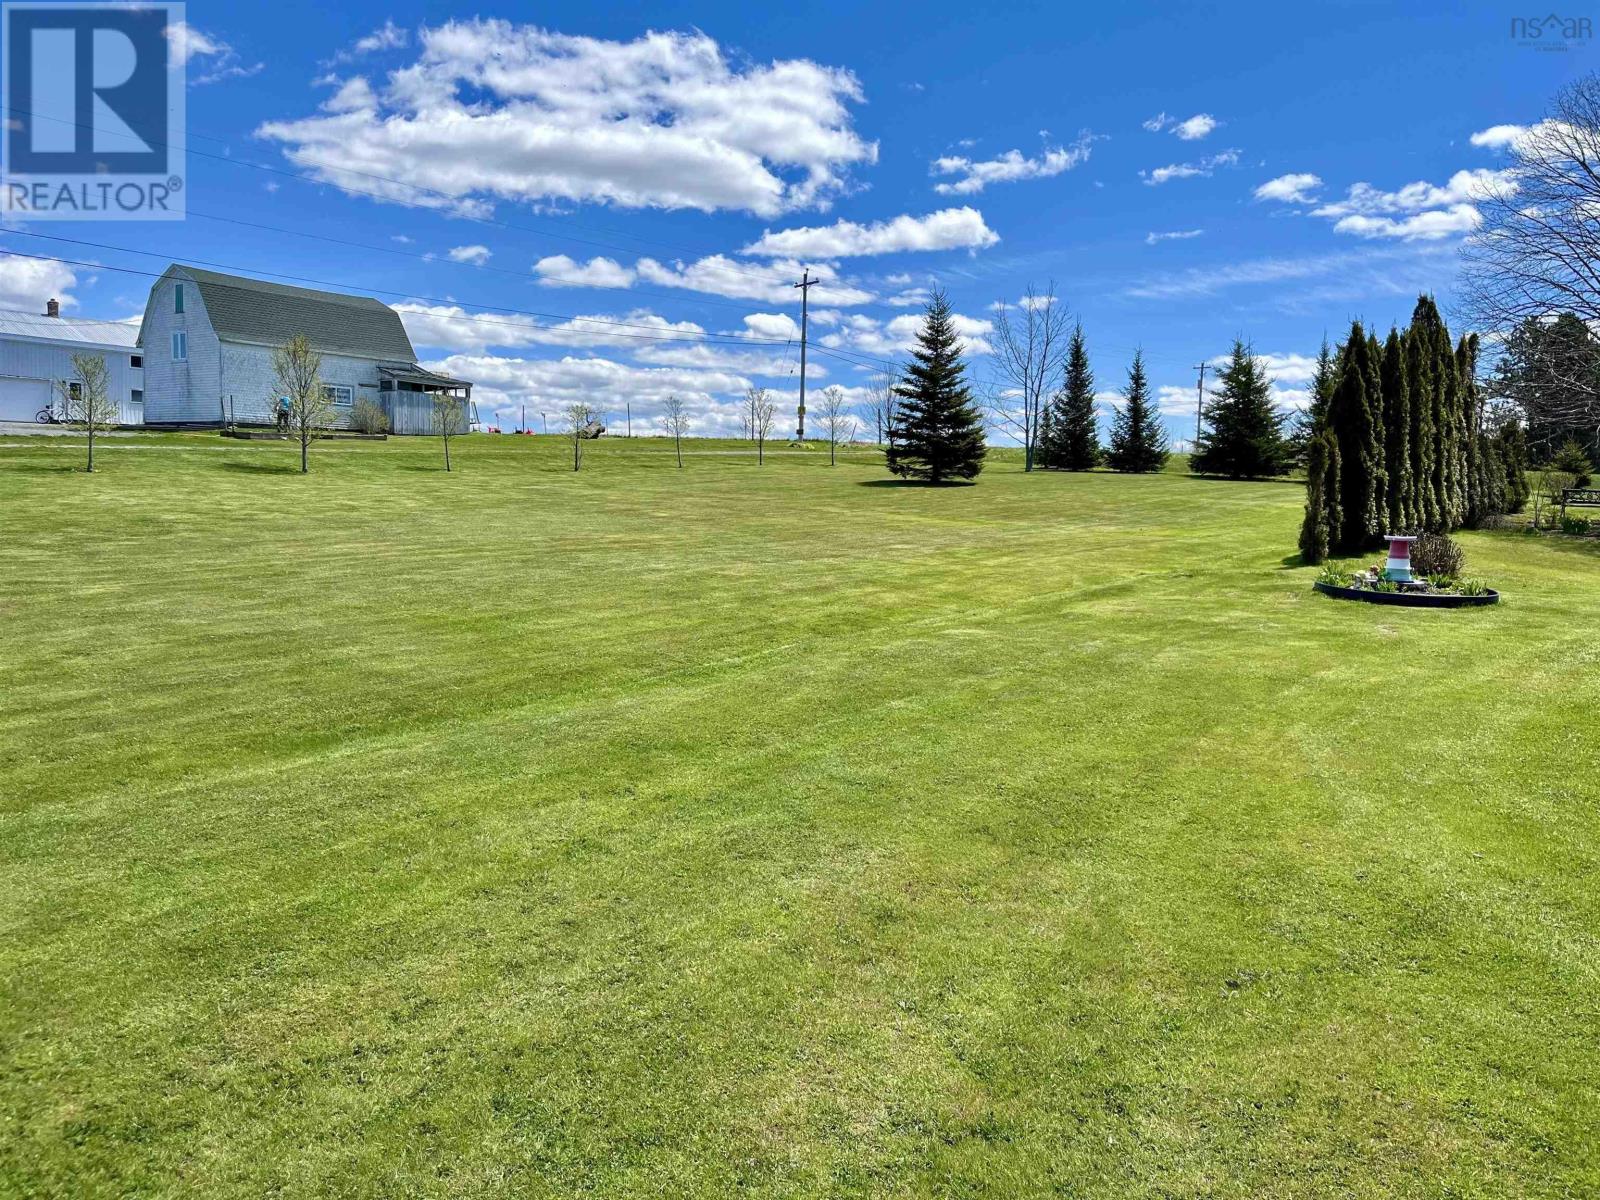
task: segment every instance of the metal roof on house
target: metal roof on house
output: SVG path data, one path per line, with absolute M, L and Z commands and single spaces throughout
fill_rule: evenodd
M 29 340 L 54 342 L 72 346 L 105 349 L 132 349 L 136 347 L 139 331 L 139 325 L 116 321 L 103 321 L 56 317 L 0 309 L 0 337 L 24 338 Z
M 373 298 L 315 290 L 179 265 L 171 273 L 188 277 L 197 285 L 214 330 L 222 340 L 278 346 L 303 333 L 318 351 L 370 358 L 415 361 L 415 352 L 398 314 L 389 306 Z

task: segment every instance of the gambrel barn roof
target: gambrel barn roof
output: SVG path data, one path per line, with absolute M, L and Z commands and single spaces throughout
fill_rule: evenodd
M 214 331 L 221 340 L 277 347 L 302 333 L 318 351 L 367 358 L 415 362 L 416 354 L 397 312 L 377 299 L 310 289 L 184 266 L 173 266 L 166 275 L 195 283 Z

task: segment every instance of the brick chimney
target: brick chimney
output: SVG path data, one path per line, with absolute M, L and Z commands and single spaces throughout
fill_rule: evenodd
M 60 318 L 60 305 L 58 299 L 52 298 L 47 303 L 45 314 L 47 317 Z

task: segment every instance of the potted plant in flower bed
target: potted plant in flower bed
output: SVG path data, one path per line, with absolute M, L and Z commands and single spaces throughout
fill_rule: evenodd
M 1446 608 L 1488 605 L 1498 602 L 1499 593 L 1480 580 L 1461 576 L 1466 558 L 1458 545 L 1445 534 L 1424 534 L 1417 538 L 1391 539 L 1411 544 L 1409 567 L 1396 568 L 1394 556 L 1387 563 L 1348 572 L 1332 566 L 1325 567 L 1314 584 L 1315 590 L 1331 597 L 1400 606 Z

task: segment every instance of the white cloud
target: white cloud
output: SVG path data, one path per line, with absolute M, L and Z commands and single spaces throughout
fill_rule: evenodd
M 1480 169 L 1456 171 L 1443 187 L 1418 180 L 1394 191 L 1382 191 L 1363 181 L 1353 185 L 1343 200 L 1323 205 L 1313 211 L 1313 215 L 1334 218 L 1352 214 L 1407 213 L 1471 202 L 1489 195 L 1504 196 L 1516 191 L 1512 172 Z
M 599 357 L 571 357 L 537 360 L 486 355 L 456 354 L 425 364 L 431 369 L 475 381 L 475 400 L 485 418 L 504 427 L 516 423 L 519 406 L 527 405 L 530 427 L 538 428 L 536 413 L 546 412 L 554 429 L 560 413 L 569 405 L 583 402 L 608 414 L 613 423 L 631 403 L 636 431 L 648 428 L 668 398 L 675 395 L 686 401 L 695 435 L 736 434 L 739 428 L 739 398 L 750 383 L 749 377 L 734 372 L 677 367 L 649 367 L 626 364 Z
M 1522 149 L 1535 140 L 1562 132 L 1564 127 L 1561 123 L 1549 119 L 1527 126 L 1512 124 L 1496 125 L 1472 134 L 1469 139 L 1471 146 L 1492 149 Z
M 913 346 L 923 323 L 922 315 L 906 313 L 892 318 L 886 323 L 864 315 L 856 314 L 845 317 L 838 331 L 822 336 L 819 343 L 830 348 L 853 350 L 865 355 L 886 358 L 898 357 Z M 962 353 L 974 355 L 989 354 L 994 350 L 987 338 L 995 329 L 991 321 L 952 313 L 952 325 L 960 337 Z
M 184 21 L 171 22 L 164 30 L 168 41 L 171 60 L 176 65 L 185 66 L 196 56 L 215 56 L 227 53 L 229 49 L 228 45 Z
M 1471 233 L 1482 221 L 1473 201 L 1490 196 L 1506 196 L 1516 191 L 1512 172 L 1477 169 L 1457 171 L 1442 187 L 1418 180 L 1394 191 L 1384 191 L 1364 182 L 1352 186 L 1343 200 L 1316 207 L 1311 214 L 1335 220 L 1334 231 L 1366 238 L 1389 238 L 1407 240 L 1435 240 Z
M 264 62 L 245 67 L 231 45 L 181 20 L 169 24 L 165 29 L 171 63 L 175 66 L 186 67 L 197 59 L 208 59 L 199 75 L 188 80 L 193 85 L 203 85 L 227 78 L 252 76 L 264 69 Z
M 1203 228 L 1178 231 L 1156 232 L 1148 233 L 1145 240 L 1147 245 L 1156 245 L 1163 241 L 1176 240 L 1186 240 L 1201 236 L 1204 232 Z
M 1322 187 L 1323 182 L 1319 176 L 1311 173 L 1291 173 L 1277 177 L 1258 186 L 1254 192 L 1255 199 L 1292 203 L 1316 203 L 1313 193 Z
M 451 248 L 448 252 L 448 258 L 457 263 L 466 263 L 474 265 L 484 265 L 490 258 L 492 253 L 486 246 L 479 244 L 473 244 Z
M 828 226 L 768 231 L 757 241 L 745 248 L 743 254 L 805 258 L 838 258 L 904 252 L 989 247 L 1000 241 L 977 210 L 965 206 L 943 210 L 920 217 L 905 215 L 867 225 L 842 220 Z
M 1228 149 L 1191 163 L 1178 163 L 1139 173 L 1147 185 L 1160 185 L 1174 179 L 1204 176 L 1210 176 L 1217 167 L 1233 167 L 1238 165 L 1240 152 L 1236 149 Z
M 707 333 L 703 327 L 691 321 L 674 322 L 641 308 L 622 315 L 582 315 L 553 323 L 515 314 L 469 311 L 457 305 L 433 305 L 412 301 L 394 305 L 415 345 L 452 351 L 479 350 L 491 347 L 514 348 L 541 345 L 577 347 L 603 346 L 629 348 L 645 347 L 662 338 L 701 338 Z
M 1397 238 L 1405 240 L 1433 240 L 1474 232 L 1482 221 L 1478 210 L 1470 204 L 1455 204 L 1446 209 L 1425 211 L 1400 218 L 1351 215 L 1339 219 L 1334 226 L 1335 231 L 1368 238 Z
M 1174 125 L 1172 129 L 1173 134 L 1183 140 L 1201 140 L 1219 126 L 1219 122 L 1209 114 L 1200 113 Z
M 757 336 L 776 339 L 798 339 L 800 335 L 799 325 L 792 316 L 784 313 L 753 313 L 742 318 L 747 331 Z
M 652 258 L 640 258 L 631 268 L 607 257 L 596 257 L 582 264 L 562 254 L 539 260 L 534 269 L 542 286 L 628 288 L 639 282 L 776 305 L 795 303 L 794 283 L 806 268 L 794 260 L 778 260 L 759 266 L 738 261 L 724 255 L 713 255 L 688 263 L 680 261 L 664 263 Z M 811 264 L 809 268 L 814 278 L 822 280 L 810 293 L 813 304 L 853 306 L 873 301 L 872 293 L 837 281 L 837 272 L 826 264 Z
M 383 26 L 357 41 L 352 49 L 355 54 L 362 55 L 383 50 L 400 48 L 408 44 L 409 36 L 407 29 L 396 26 L 392 20 L 387 18 Z
M 942 182 L 935 185 L 936 193 L 961 195 L 978 193 L 991 184 L 1055 176 L 1079 166 L 1089 158 L 1095 136 L 1084 131 L 1070 147 L 1047 147 L 1038 157 L 1028 158 L 1018 149 L 1009 150 L 993 159 L 977 161 L 961 156 L 945 156 L 934 161 L 930 168 L 930 174 L 962 177 L 953 182 Z
M 738 262 L 723 255 L 713 255 L 688 263 L 677 261 L 668 264 L 649 258 L 639 259 L 636 265 L 639 279 L 651 284 L 777 305 L 794 304 L 795 293 L 793 285 L 807 268 L 795 260 L 776 260 L 760 268 Z M 875 299 L 872 293 L 838 281 L 835 273 L 830 267 L 813 263 L 809 266 L 812 276 L 823 281 L 810 290 L 811 303 L 849 307 L 867 303 Z
M 43 313 L 46 300 L 53 298 L 59 299 L 64 307 L 75 306 L 76 300 L 69 294 L 78 277 L 70 267 L 56 260 L 18 257 L 0 253 L 0 308 L 31 312 Z
M 362 76 L 356 76 L 341 82 L 334 94 L 321 105 L 322 109 L 327 112 L 337 114 L 375 110 L 377 103 L 377 99 L 368 80 Z
M 590 259 L 587 263 L 580 263 L 565 255 L 555 255 L 541 259 L 533 266 L 541 285 L 549 287 L 579 287 L 626 288 L 632 285 L 637 273 L 608 257 L 601 256 Z
M 1221 123 L 1209 113 L 1200 113 L 1183 120 L 1171 116 L 1163 111 L 1142 123 L 1144 129 L 1150 132 L 1160 132 L 1166 129 L 1182 140 L 1190 141 L 1202 139 L 1216 129 Z
M 799 58 L 760 64 L 730 63 L 715 40 L 701 33 L 649 33 L 629 43 L 566 35 L 502 20 L 471 19 L 422 30 L 416 62 L 391 73 L 375 108 L 267 122 L 256 132 L 280 143 L 290 161 L 333 185 L 405 202 L 476 213 L 495 200 L 596 202 L 622 206 L 746 211 L 765 216 L 824 205 L 848 185 L 850 168 L 877 160 L 877 146 L 855 133 L 850 107 L 864 98 L 853 73 Z M 443 196 L 344 172 L 417 180 Z

